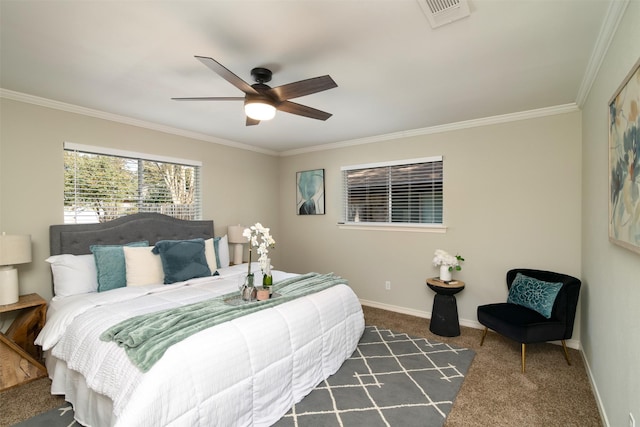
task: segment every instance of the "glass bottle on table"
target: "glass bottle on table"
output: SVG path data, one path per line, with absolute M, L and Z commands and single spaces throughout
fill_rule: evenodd
M 273 279 L 271 271 L 271 265 L 270 260 L 271 259 L 267 258 L 264 269 L 263 274 L 263 282 L 262 284 L 263 288 L 268 289 L 269 291 L 270 296 L 272 292 L 272 291 L 271 287 L 273 283 Z
M 256 293 L 257 291 L 254 285 L 254 273 L 250 273 L 245 275 L 241 275 L 239 279 L 239 286 L 241 301 L 248 302 L 254 301 L 256 298 Z

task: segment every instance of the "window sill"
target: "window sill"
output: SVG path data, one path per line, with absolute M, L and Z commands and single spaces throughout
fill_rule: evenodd
M 439 225 L 427 224 L 423 225 L 419 224 L 398 224 L 376 223 L 363 223 L 350 222 L 346 223 L 338 223 L 337 226 L 341 229 L 351 229 L 381 231 L 417 232 L 428 233 L 446 233 L 447 229 L 446 225 Z

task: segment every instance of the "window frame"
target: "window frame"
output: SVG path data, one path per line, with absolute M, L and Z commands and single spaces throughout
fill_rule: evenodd
M 103 156 L 124 158 L 127 160 L 154 162 L 184 166 L 195 168 L 195 191 L 194 198 L 195 214 L 192 220 L 202 220 L 202 162 L 194 160 L 131 151 L 97 146 L 92 146 L 65 141 L 63 144 L 63 153 L 70 151 Z M 63 219 L 65 224 L 88 223 L 97 223 L 93 221 L 75 221 L 67 222 L 66 207 L 63 205 L 64 218 Z M 147 212 L 149 211 L 143 210 L 139 212 Z M 167 214 L 170 217 L 175 215 Z
M 428 157 L 370 163 L 343 166 L 341 168 L 342 194 L 341 218 L 337 226 L 342 229 L 365 229 L 387 231 L 433 232 L 434 233 L 445 233 L 447 229 L 444 220 L 444 161 L 443 156 L 432 156 Z M 391 218 L 386 222 L 347 221 L 349 208 L 348 201 L 348 184 L 346 180 L 346 172 L 354 170 L 362 170 L 378 168 L 389 168 L 397 166 L 406 166 L 421 163 L 430 163 L 434 162 L 442 162 L 442 223 L 422 223 L 400 222 L 391 222 Z M 391 200 L 393 193 L 389 192 L 387 196 L 390 208 L 392 205 Z

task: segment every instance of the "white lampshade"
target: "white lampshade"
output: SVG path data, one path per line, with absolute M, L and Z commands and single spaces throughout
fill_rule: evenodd
M 228 226 L 228 230 L 227 234 L 229 243 L 233 244 L 234 248 L 233 249 L 234 254 L 233 257 L 233 264 L 243 264 L 243 244 L 249 243 L 248 242 L 247 238 L 243 236 L 243 234 L 245 227 L 241 225 L 232 225 Z
M 243 244 L 248 242 L 247 238 L 242 235 L 246 227 L 239 225 L 232 225 L 228 227 L 228 239 L 229 243 L 239 243 Z
M 274 118 L 276 113 L 276 108 L 272 105 L 264 101 L 258 100 L 253 101 L 246 101 L 244 106 L 245 110 L 245 114 L 252 119 L 262 121 L 266 120 L 270 120 Z
M 19 294 L 18 275 L 14 265 L 31 262 L 32 258 L 31 253 L 31 240 L 29 235 L 6 235 L 4 232 L 0 237 L 0 305 L 12 304 L 18 302 L 19 298 Z
M 12 265 L 31 262 L 32 261 L 31 254 L 31 242 L 30 235 L 8 235 L 3 232 L 0 236 L 0 266 Z

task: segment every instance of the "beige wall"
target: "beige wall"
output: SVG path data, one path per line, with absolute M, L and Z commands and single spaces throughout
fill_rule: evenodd
M 608 129 L 607 125 L 608 103 L 622 81 L 640 56 L 640 1 L 631 1 L 620 24 L 583 109 L 583 192 L 582 261 L 584 286 L 582 296 L 582 333 L 580 337 L 586 359 L 607 419 L 607 426 L 629 426 L 629 412 L 634 414 L 636 425 L 640 425 L 640 255 L 608 242 Z
M 377 304 L 416 314 L 431 312 L 434 293 L 425 286 L 425 278 L 438 275 L 431 263 L 434 251 L 440 248 L 466 257 L 462 271 L 454 275 L 467 283 L 466 289 L 457 295 L 460 318 L 468 324 L 477 324 L 476 307 L 481 304 L 506 300 L 505 272 L 510 268 L 525 267 L 554 270 L 580 276 L 581 128 L 580 112 L 576 111 L 547 117 L 317 152 L 281 158 L 280 207 L 282 228 L 279 236 L 283 267 L 292 271 L 333 271 L 347 278 L 359 297 Z M 446 234 L 342 229 L 337 226 L 341 205 L 341 166 L 381 161 L 404 159 L 444 155 L 445 223 L 449 227 Z M 295 172 L 318 168 L 325 168 L 326 216 L 297 216 L 295 210 Z M 391 281 L 391 291 L 385 291 L 385 280 Z M 579 320 L 573 337 L 579 337 Z
M 50 277 L 45 259 L 48 255 L 48 225 L 62 223 L 62 142 L 67 141 L 198 160 L 203 161 L 203 217 L 216 220 L 216 235 L 224 234 L 227 224 L 261 221 L 272 228 L 278 242 L 272 256 L 276 267 L 293 271 L 333 271 L 348 278 L 361 299 L 426 315 L 431 309 L 433 293 L 424 286 L 425 278 L 437 274 L 430 262 L 435 248 L 461 253 L 468 259 L 456 277 L 467 282 L 468 286 L 458 297 L 461 320 L 475 323 L 475 307 L 482 303 L 505 299 L 504 271 L 515 266 L 547 268 L 580 275 L 580 116 L 578 112 L 489 126 L 279 158 L 24 103 L 3 99 L 0 172 L 0 228 L 11 233 L 33 234 L 33 263 L 20 266 L 21 293 L 36 292 L 50 298 Z M 443 155 L 445 160 L 445 222 L 449 228 L 446 234 L 353 230 L 337 228 L 340 210 L 340 165 L 428 156 Z M 326 169 L 326 216 L 298 216 L 295 212 L 295 172 L 315 168 Z M 391 292 L 383 290 L 386 279 L 392 282 Z M 244 173 L 238 174 L 240 164 Z
M 226 235 L 226 227 L 231 224 L 249 224 L 260 221 L 271 227 L 274 234 L 278 236 L 278 178 L 277 157 L 252 152 L 104 120 L 9 100 L 1 98 L 0 163 L 0 230 L 10 233 L 32 234 L 33 263 L 18 266 L 21 294 L 36 292 L 48 299 L 51 295 L 49 266 L 44 260 L 49 256 L 48 225 L 63 223 L 63 141 L 202 161 L 203 203 L 203 219 L 215 219 L 215 235 Z M 278 253 L 273 253 L 273 259 L 277 262 Z

